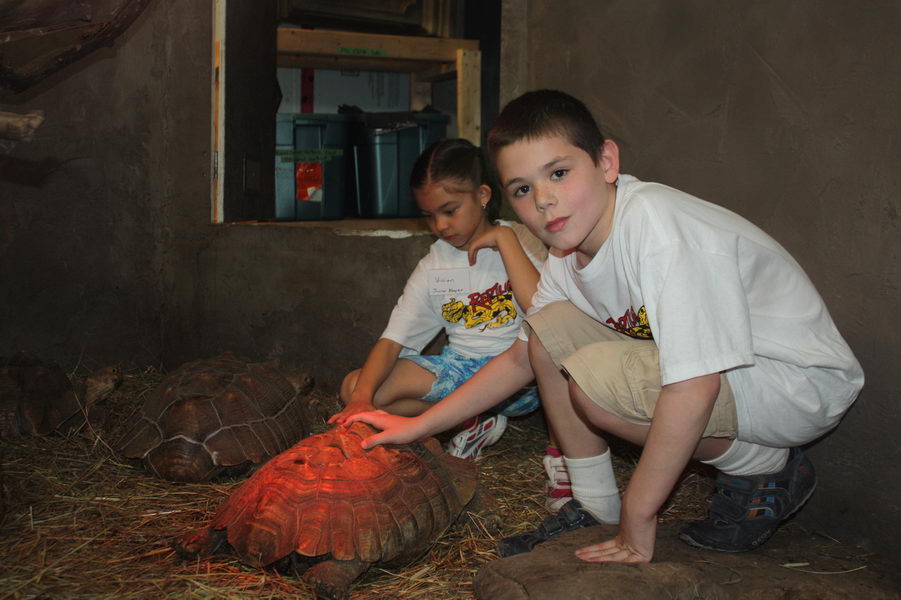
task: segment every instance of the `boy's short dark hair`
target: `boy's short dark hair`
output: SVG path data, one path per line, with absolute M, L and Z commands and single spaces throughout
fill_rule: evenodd
M 522 140 L 531 140 L 550 135 L 561 136 L 573 145 L 585 151 L 591 158 L 597 164 L 605 138 L 591 113 L 583 103 L 566 93 L 554 90 L 537 90 L 528 92 L 509 102 L 504 108 L 491 127 L 488 134 L 488 146 L 491 157 L 495 161 L 500 150 L 507 146 Z

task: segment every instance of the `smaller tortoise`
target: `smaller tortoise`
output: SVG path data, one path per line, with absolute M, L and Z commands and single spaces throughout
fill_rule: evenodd
M 268 462 L 227 499 L 206 528 L 184 534 L 172 544 L 182 558 L 191 559 L 233 547 L 241 561 L 258 568 L 271 566 L 282 572 L 301 574 L 320 596 L 336 600 L 345 598 L 350 585 L 374 562 L 387 567 L 404 565 L 422 556 L 434 542 L 465 510 L 477 510 L 478 466 L 445 453 L 434 437 L 420 443 L 397 446 L 380 446 L 364 451 L 360 442 L 375 431 L 367 425 L 356 421 L 307 438 Z
M 25 435 L 43 435 L 55 432 L 65 435 L 82 427 L 99 402 L 111 394 L 122 382 L 121 370 L 116 366 L 107 367 L 84 379 L 78 378 L 69 379 L 59 365 L 42 361 L 26 351 L 21 351 L 10 358 L 0 358 L 0 438 L 10 438 Z
M 161 478 L 173 481 L 194 482 L 206 481 L 221 475 L 237 475 L 281 452 L 307 435 L 315 411 L 307 394 L 312 387 L 312 377 L 305 375 L 294 377 L 283 373 L 270 363 L 254 363 L 233 353 L 227 352 L 215 358 L 186 363 L 170 374 L 154 389 L 117 444 L 124 457 L 142 460 L 147 470 Z

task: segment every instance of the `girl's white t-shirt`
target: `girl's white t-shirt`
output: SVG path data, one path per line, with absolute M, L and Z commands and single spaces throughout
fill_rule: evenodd
M 475 266 L 469 266 L 467 253 L 440 239 L 433 243 L 428 254 L 422 258 L 409 278 L 381 337 L 391 339 L 413 352 L 420 352 L 443 328 L 446 332 L 450 349 L 466 357 L 475 358 L 499 354 L 508 348 L 516 338 L 524 315 L 515 299 L 500 253 L 492 249 L 483 249 L 478 252 Z M 540 270 L 547 256 L 547 248 L 520 223 L 497 221 L 498 225 L 512 228 L 530 261 Z

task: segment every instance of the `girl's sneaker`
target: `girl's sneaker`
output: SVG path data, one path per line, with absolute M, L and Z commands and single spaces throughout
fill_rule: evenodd
M 573 498 L 571 484 L 562 453 L 559 449 L 548 446 L 542 462 L 547 476 L 545 506 L 550 513 L 555 514 L 567 503 Z
M 454 436 L 448 444 L 447 452 L 453 456 L 464 459 L 473 460 L 479 458 L 483 449 L 497 442 L 505 431 L 508 418 L 500 414 L 487 413 L 473 418 L 463 424 L 464 429 Z

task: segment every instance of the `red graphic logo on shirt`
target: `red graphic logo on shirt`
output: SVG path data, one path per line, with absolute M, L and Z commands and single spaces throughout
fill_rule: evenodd
M 652 332 L 648 320 L 646 307 L 642 306 L 636 315 L 634 308 L 630 307 L 620 319 L 609 318 L 605 321 L 618 331 L 634 338 L 647 339 L 653 339 Z
M 468 295 L 469 303 L 453 298 L 442 306 L 442 315 L 445 320 L 451 323 L 462 322 L 467 329 L 482 325 L 481 330 L 503 326 L 517 317 L 517 312 L 513 301 L 512 286 L 509 281 L 503 285 L 496 283 L 491 287 L 482 292 L 476 292 Z

